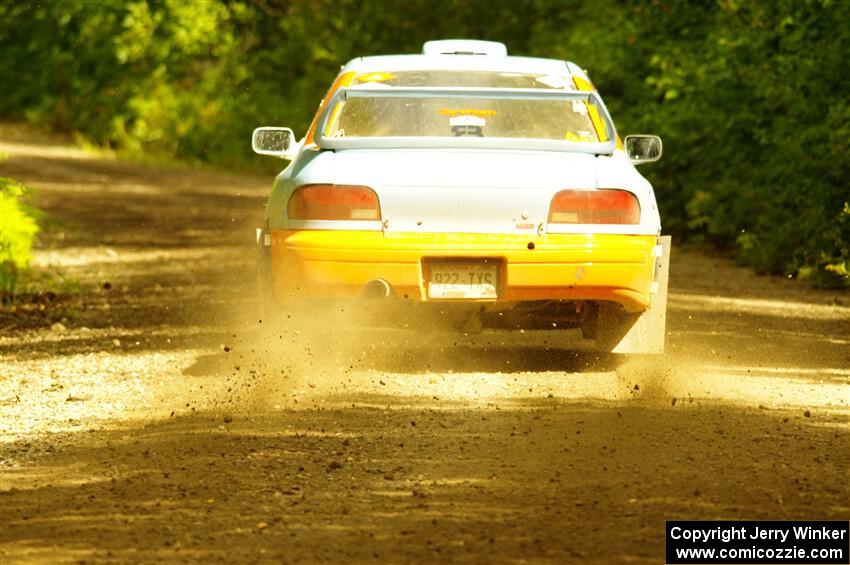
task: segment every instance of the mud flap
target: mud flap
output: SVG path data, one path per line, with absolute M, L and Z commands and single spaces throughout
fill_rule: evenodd
M 669 268 L 671 249 L 671 236 L 662 236 L 657 239 L 660 252 L 656 258 L 653 288 L 654 292 L 648 309 L 634 319 L 631 326 L 610 351 L 614 353 L 625 354 L 659 354 L 664 352 L 666 329 L 666 320 Z M 606 323 L 600 319 L 600 324 Z M 629 324 L 629 319 L 624 321 Z
M 257 314 L 260 320 L 273 318 L 273 314 L 276 308 L 276 304 L 273 291 L 269 235 L 267 231 L 261 228 L 256 228 L 256 250 L 257 254 L 256 273 L 256 284 Z

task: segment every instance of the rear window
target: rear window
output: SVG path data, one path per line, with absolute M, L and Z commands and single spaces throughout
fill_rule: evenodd
M 326 134 L 331 137 L 459 137 L 463 136 L 509 138 L 522 138 L 592 142 L 600 141 L 588 108 L 588 102 L 573 100 L 534 100 L 435 98 L 399 98 L 355 98 L 341 103 L 335 119 L 329 126 Z

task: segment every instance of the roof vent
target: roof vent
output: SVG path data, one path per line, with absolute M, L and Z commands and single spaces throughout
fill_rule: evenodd
M 423 54 L 428 55 L 481 55 L 502 57 L 507 55 L 507 49 L 505 45 L 499 42 L 495 42 L 478 40 L 436 40 L 426 42 L 423 46 Z

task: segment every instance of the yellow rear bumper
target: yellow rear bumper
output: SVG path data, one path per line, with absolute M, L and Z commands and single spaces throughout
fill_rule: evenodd
M 499 260 L 502 267 L 498 302 L 557 299 L 613 301 L 622 304 L 628 312 L 640 312 L 648 307 L 653 279 L 655 236 L 570 234 L 551 234 L 542 236 L 489 234 L 437 233 L 410 233 L 386 234 L 376 231 L 271 230 L 271 259 L 276 296 L 281 301 L 294 297 L 358 298 L 367 282 L 380 278 L 391 284 L 397 297 L 418 301 L 428 301 L 422 261 L 437 258 L 487 258 Z

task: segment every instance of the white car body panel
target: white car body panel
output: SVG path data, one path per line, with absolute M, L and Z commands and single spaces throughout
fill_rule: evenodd
M 539 151 L 395 149 L 391 150 L 364 150 L 326 151 L 316 154 L 305 167 L 289 167 L 277 180 L 282 186 L 277 190 L 286 202 L 293 189 L 305 184 L 325 183 L 368 186 L 378 194 L 383 222 L 325 222 L 288 220 L 282 207 L 269 207 L 274 215 L 268 218 L 270 227 L 289 229 L 383 229 L 387 232 L 537 233 L 610 233 L 652 235 L 660 233 L 660 221 L 651 186 L 637 172 L 622 152 L 617 151 L 613 157 Z M 559 190 L 568 189 L 592 190 L 597 188 L 626 189 L 638 196 L 641 207 L 641 222 L 637 225 L 546 225 L 551 199 Z

